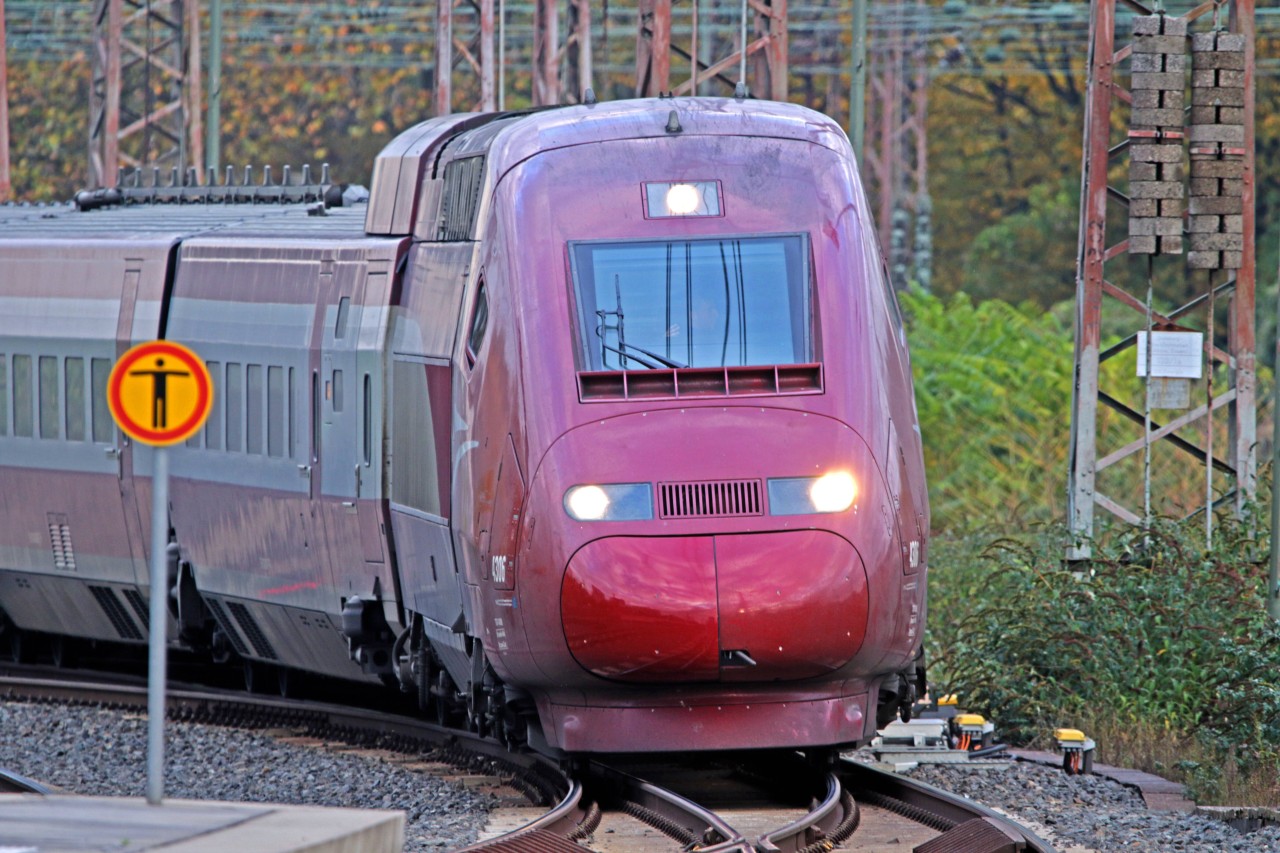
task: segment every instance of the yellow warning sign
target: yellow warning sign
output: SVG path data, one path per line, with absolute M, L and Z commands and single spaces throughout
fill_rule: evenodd
M 180 344 L 159 340 L 140 344 L 130 349 L 118 360 L 109 377 L 107 394 L 110 410 L 116 422 L 125 433 L 141 443 L 162 446 L 182 442 L 201 428 L 208 416 L 213 400 L 212 382 L 204 362 L 193 352 Z

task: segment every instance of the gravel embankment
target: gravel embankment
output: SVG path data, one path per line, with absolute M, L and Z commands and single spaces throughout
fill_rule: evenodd
M 165 797 L 321 805 L 338 807 L 401 809 L 407 813 L 406 851 L 450 851 L 475 839 L 493 805 L 493 799 L 430 776 L 370 758 L 284 743 L 261 733 L 212 726 L 170 722 L 166 729 Z M 1242 834 L 1221 821 L 1192 815 L 1148 811 L 1137 792 L 1098 776 L 1068 776 L 1053 767 L 1011 761 L 1005 768 L 978 770 L 941 765 L 923 766 L 909 772 L 912 777 L 965 795 L 1029 825 L 1065 853 L 1167 853 L 1280 853 L 1280 827 Z M 145 792 L 146 722 L 144 714 L 0 701 L 0 766 L 75 794 L 143 797 Z
M 436 851 L 456 849 L 475 839 L 493 805 L 491 796 L 475 793 L 426 774 L 415 773 L 374 759 L 283 743 L 261 733 L 204 725 L 170 722 L 166 725 L 165 798 L 284 803 L 406 811 L 406 851 Z M 145 796 L 147 723 L 145 715 L 93 709 L 0 701 L 0 767 L 78 795 Z
M 1006 814 L 1034 829 L 1063 853 L 1169 853 L 1280 853 L 1280 826 L 1245 834 L 1220 821 L 1189 814 L 1149 811 L 1137 791 L 1098 776 L 1068 776 L 1058 769 L 1025 762 L 1010 762 L 1008 768 L 983 770 L 959 769 L 945 765 L 925 765 L 909 772 L 912 777 L 969 797 Z

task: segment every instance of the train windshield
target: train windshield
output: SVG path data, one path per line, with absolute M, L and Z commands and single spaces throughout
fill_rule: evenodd
M 685 240 L 571 243 L 571 251 L 578 311 L 583 370 L 628 370 L 811 363 L 814 359 L 807 252 L 804 235 Z

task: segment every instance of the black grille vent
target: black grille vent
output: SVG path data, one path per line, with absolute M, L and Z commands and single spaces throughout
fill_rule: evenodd
M 240 627 L 260 658 L 277 659 L 278 657 L 273 648 L 245 605 L 237 602 L 230 602 L 226 605 L 236 619 Z
M 225 635 L 229 638 L 236 652 L 243 656 L 247 655 L 248 649 L 239 634 L 231 623 L 220 601 L 210 598 L 206 602 Z
M 449 162 L 445 168 L 440 223 L 437 236 L 438 241 L 470 241 L 479 205 L 481 183 L 483 179 L 484 156 L 473 156 Z
M 68 519 L 66 515 L 52 513 L 47 516 L 55 570 L 75 571 L 76 566 Z
M 150 617 L 149 604 L 136 589 L 129 589 L 124 591 L 124 596 L 140 619 L 143 625 L 150 625 Z
M 143 640 L 143 635 L 120 602 L 113 589 L 109 587 L 99 586 L 90 586 L 89 588 L 121 638 L 128 640 Z
M 659 484 L 659 516 L 664 519 L 754 516 L 763 514 L 760 480 L 726 480 Z

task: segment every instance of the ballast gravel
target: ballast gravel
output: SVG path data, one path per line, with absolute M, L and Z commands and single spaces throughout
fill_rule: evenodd
M 402 810 L 406 812 L 405 851 L 435 851 L 464 847 L 476 838 L 494 804 L 492 797 L 374 758 L 286 743 L 259 732 L 171 721 L 166 724 L 164 796 L 170 798 Z M 146 791 L 147 720 L 145 714 L 101 709 L 0 701 L 0 767 L 73 794 L 142 797 Z
M 1062 853 L 1172 853 L 1280 853 L 1280 826 L 1245 833 L 1215 819 L 1191 814 L 1148 810 L 1139 792 L 1099 776 L 1070 776 L 1055 768 L 1027 762 L 1010 762 L 1005 765 L 980 770 L 944 765 L 923 765 L 907 772 L 910 777 L 962 795 L 1005 814 L 1036 831 Z
M 260 732 L 170 721 L 166 727 L 165 797 L 403 810 L 406 814 L 406 851 L 450 851 L 474 841 L 495 804 L 492 797 L 376 758 L 286 743 Z M 1098 776 L 1067 776 L 1057 769 L 1024 762 L 1009 762 L 1006 766 L 979 770 L 929 764 L 907 772 L 910 776 L 969 797 L 1032 827 L 1062 853 L 1255 853 L 1280 852 L 1280 827 L 1244 833 L 1212 818 L 1147 810 L 1137 792 Z M 0 767 L 79 795 L 141 796 L 145 795 L 147 717 L 140 713 L 16 702 L 0 702 Z

